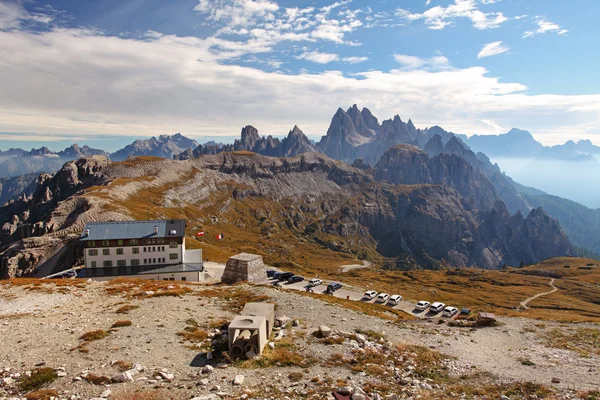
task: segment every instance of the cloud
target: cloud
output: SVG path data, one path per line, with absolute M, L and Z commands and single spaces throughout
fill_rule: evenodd
M 394 54 L 394 58 L 396 62 L 400 64 L 406 69 L 415 69 L 428 68 L 437 69 L 449 67 L 449 60 L 445 57 L 440 55 L 425 59 L 415 56 L 406 55 L 398 54 Z
M 315 63 L 322 64 L 327 64 L 333 61 L 339 60 L 339 56 L 336 54 L 327 53 L 323 53 L 315 51 L 306 51 L 301 54 L 295 57 L 298 59 L 302 59 L 310 61 Z
M 478 59 L 498 55 L 506 52 L 510 50 L 510 47 L 502 44 L 502 41 L 498 41 L 496 42 L 492 42 L 484 45 L 480 51 L 477 56 Z
M 52 15 L 41 13 L 30 13 L 22 6 L 20 2 L 14 1 L 0 1 L 0 30 L 8 30 L 20 28 L 23 23 L 34 23 L 45 25 L 50 23 L 55 19 Z
M 194 10 L 207 15 L 207 18 L 212 21 L 223 21 L 227 22 L 232 26 L 239 26 L 241 25 L 250 26 L 254 24 L 254 17 L 268 18 L 271 13 L 278 11 L 279 7 L 277 3 L 267 0 L 199 0 L 199 3 L 195 6 Z
M 354 64 L 361 63 L 367 61 L 368 61 L 368 57 L 361 57 L 353 56 L 351 57 L 346 57 L 342 58 L 342 61 L 350 64 Z
M 454 0 L 454 3 L 447 6 L 448 7 L 436 6 L 428 9 L 422 13 L 412 13 L 405 9 L 397 8 L 395 15 L 405 21 L 410 22 L 418 20 L 423 20 L 429 29 L 436 30 L 440 30 L 453 24 L 455 19 L 462 18 L 468 18 L 476 29 L 484 30 L 498 27 L 504 22 L 509 19 L 501 12 L 497 12 L 483 13 L 477 6 L 475 0 Z
M 405 67 L 389 71 L 367 70 L 348 76 L 339 71 L 287 73 L 262 70 L 251 65 L 231 65 L 225 55 L 212 50 L 216 40 L 156 34 L 137 38 L 124 38 L 86 29 L 52 29 L 44 32 L 0 31 L 0 132 L 34 132 L 46 136 L 146 136 L 177 132 L 192 136 L 230 136 L 238 134 L 241 127 L 251 123 L 265 134 L 284 134 L 296 123 L 311 137 L 323 135 L 336 108 L 356 103 L 367 106 L 380 118 L 387 118 L 397 113 L 423 127 L 438 124 L 449 130 L 466 133 L 494 133 L 494 128 L 482 120 L 492 121 L 502 127 L 521 126 L 533 132 L 577 134 L 583 137 L 595 135 L 600 114 L 600 95 L 530 95 L 522 83 L 501 81 L 483 67 L 453 68 L 445 57 L 423 58 L 399 55 L 394 58 Z M 235 53 L 245 51 L 232 45 L 228 51 Z
M 555 32 L 559 35 L 564 35 L 569 32 L 567 29 L 563 29 L 560 25 L 549 21 L 544 17 L 536 16 L 537 29 L 532 31 L 527 31 L 523 33 L 523 38 L 527 38 L 535 36 L 539 34 L 543 34 L 547 32 Z

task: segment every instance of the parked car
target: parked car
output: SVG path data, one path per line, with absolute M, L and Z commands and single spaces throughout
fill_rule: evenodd
M 312 279 L 308 282 L 308 286 L 310 287 L 314 287 L 319 286 L 322 284 L 322 280 L 320 279 Z
M 458 310 L 458 309 L 454 307 L 449 306 L 445 308 L 443 312 L 443 316 L 447 317 L 451 317 L 457 314 Z
M 266 273 L 268 278 L 274 278 L 274 277 L 277 272 L 276 270 L 267 270 Z
M 279 274 L 277 279 L 280 281 L 285 281 L 295 275 L 291 272 L 284 272 L 284 273 Z
M 330 294 L 342 288 L 342 286 L 340 283 L 336 282 L 331 282 L 327 287 L 327 293 L 331 293 Z
M 383 303 L 387 302 L 389 300 L 390 296 L 389 294 L 385 293 L 380 293 L 377 297 L 376 302 Z
M 420 301 L 416 304 L 415 308 L 420 311 L 423 311 L 429 308 L 430 304 L 429 302 L 425 301 Z
M 430 307 L 430 311 L 433 312 L 438 313 L 444 310 L 445 306 L 445 304 L 440 302 L 434 302 Z
M 304 279 L 303 277 L 294 275 L 294 276 L 291 277 L 287 279 L 287 282 L 291 284 L 292 283 L 300 282 L 304 281 Z
M 400 295 L 391 295 L 388 304 L 392 305 L 393 306 L 397 305 L 401 300 L 402 302 L 402 296 Z
M 378 296 L 378 294 L 379 293 L 373 290 L 368 290 L 368 292 L 367 290 L 363 296 L 364 299 L 371 300 Z
M 468 308 L 462 308 L 460 312 L 461 315 L 469 315 L 470 313 L 470 309 Z
M 283 272 L 275 272 L 274 274 L 273 272 L 272 278 L 275 279 L 279 279 L 279 277 L 282 273 L 283 275 Z

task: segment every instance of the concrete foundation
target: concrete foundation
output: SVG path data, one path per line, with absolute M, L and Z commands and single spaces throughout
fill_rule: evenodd
M 224 270 L 221 280 L 223 283 L 232 284 L 241 281 L 246 281 L 255 283 L 268 284 L 268 280 L 266 274 L 266 270 L 261 256 L 259 255 L 244 253 L 240 253 L 240 254 L 230 257 Z
M 262 353 L 272 331 L 274 320 L 274 304 L 264 303 L 247 303 L 244 308 L 241 315 L 234 318 L 228 327 L 229 347 L 229 353 L 234 358 L 251 358 L 252 355 L 258 355 Z

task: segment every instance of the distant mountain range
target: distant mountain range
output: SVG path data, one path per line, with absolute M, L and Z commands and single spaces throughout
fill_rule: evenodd
M 594 145 L 590 140 L 581 140 L 577 142 L 570 140 L 562 145 L 548 146 L 544 146 L 533 138 L 530 132 L 514 128 L 507 133 L 498 135 L 475 135 L 468 137 L 465 135 L 457 135 L 464 142 L 475 151 L 480 151 L 492 158 L 522 158 L 546 160 L 555 160 L 581 162 L 590 161 L 595 162 L 593 155 L 600 155 L 600 147 Z

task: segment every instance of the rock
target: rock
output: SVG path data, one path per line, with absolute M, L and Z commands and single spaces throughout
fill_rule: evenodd
M 508 396 L 502 395 L 500 397 L 501 400 L 511 400 Z
M 295 319 L 294 321 L 293 319 L 292 326 L 294 327 L 298 327 L 300 324 L 299 320 Z
M 319 326 L 319 331 L 322 337 L 325 338 L 329 337 L 331 334 L 331 330 L 329 327 L 322 325 L 323 326 Z
M 211 365 L 207 365 L 203 367 L 201 372 L 203 373 L 201 374 L 210 374 L 214 371 L 214 367 L 210 366 Z
M 159 374 L 159 376 L 165 380 L 170 381 L 174 380 L 174 375 L 171 373 L 167 371 L 160 371 Z
M 100 394 L 101 399 L 102 398 L 106 398 L 110 396 L 111 392 L 111 391 L 112 390 L 108 389 L 104 391 Z
M 352 388 L 350 387 L 341 387 L 337 389 L 337 393 L 341 394 L 346 396 L 351 394 L 352 392 Z
M 9 377 L 4 378 L 0 379 L 0 386 L 10 386 L 14 384 L 14 379 Z
M 358 333 L 355 335 L 358 343 L 363 344 L 366 342 L 366 337 L 363 335 Z
M 130 371 L 126 371 L 124 372 L 119 374 L 112 377 L 111 380 L 114 383 L 122 383 L 132 381 L 134 380 L 132 375 Z M 169 380 L 166 378 L 165 378 L 165 379 Z
M 191 400 L 221 400 L 221 399 L 218 395 L 214 394 L 208 394 L 210 395 L 205 395 L 197 397 L 192 398 Z
M 275 326 L 278 327 L 282 327 L 286 325 L 293 319 L 285 316 L 280 316 L 282 317 L 277 317 L 275 320 Z
M 275 343 L 273 342 L 269 342 L 268 344 L 269 348 L 273 350 L 274 348 L 275 350 Z
M 365 395 L 356 393 L 351 396 L 351 400 L 366 400 L 369 398 Z
M 207 360 L 211 360 L 213 359 L 213 355 L 212 352 L 207 352 L 206 355 Z
M 386 397 L 386 400 L 399 400 L 399 396 L 395 394 L 391 394 Z
M 235 386 L 239 386 L 243 384 L 245 377 L 242 375 L 236 375 L 233 381 L 233 385 Z
M 202 386 L 208 386 L 209 382 L 210 381 L 206 378 L 199 380 L 199 384 Z
M 551 382 L 557 384 L 561 382 L 561 380 L 559 378 L 555 377 L 553 378 L 552 378 Z

